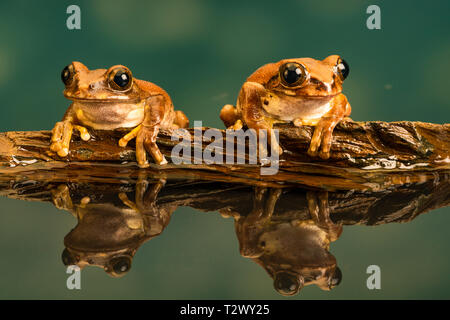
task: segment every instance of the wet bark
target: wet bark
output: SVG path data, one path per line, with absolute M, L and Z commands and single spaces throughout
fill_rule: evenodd
M 341 191 L 328 193 L 328 205 L 332 222 L 348 225 L 362 224 L 369 225 L 377 225 L 395 222 L 408 222 L 426 212 L 450 205 L 450 174 L 435 174 L 435 179 L 424 182 L 411 183 L 376 191 Z M 219 212 L 226 216 L 228 212 L 246 217 L 253 209 L 255 190 L 253 186 L 231 183 L 183 180 L 175 181 L 167 181 L 155 200 L 156 207 L 171 207 L 175 208 L 185 206 L 204 212 Z M 121 192 L 128 194 L 130 199 L 134 199 L 136 184 L 132 180 L 112 183 L 100 182 L 94 179 L 90 181 L 77 181 L 73 178 L 66 178 L 66 181 L 28 180 L 18 181 L 7 181 L 0 179 L 0 195 L 15 199 L 54 203 L 54 191 L 61 185 L 67 185 L 70 191 L 71 201 L 75 205 L 79 204 L 84 197 L 90 197 L 92 203 L 102 203 L 119 206 L 124 206 L 118 196 Z M 301 188 L 284 188 L 281 195 L 276 203 L 272 220 L 275 222 L 310 219 L 306 194 L 311 191 Z
M 171 141 L 171 132 L 161 131 L 157 140 L 160 149 L 169 161 L 169 165 L 159 166 L 153 164 L 146 170 L 157 176 L 243 183 L 266 186 L 281 185 L 288 186 L 297 185 L 314 188 L 326 188 L 330 190 L 361 190 L 386 188 L 392 185 L 432 179 L 434 171 L 450 171 L 450 124 L 442 125 L 418 122 L 383 122 L 342 122 L 335 128 L 330 158 L 326 160 L 310 157 L 306 154 L 314 128 L 307 126 L 298 128 L 290 125 L 278 125 L 280 142 L 285 152 L 280 158 L 278 173 L 271 175 L 261 175 L 261 164 L 248 164 L 250 151 L 236 157 L 246 162 L 242 164 L 205 164 L 199 157 L 211 141 L 205 138 L 201 142 L 194 139 L 194 129 L 189 129 L 190 164 L 171 164 L 171 150 L 179 141 Z M 82 141 L 74 131 L 70 152 L 67 158 L 61 158 L 49 149 L 51 132 L 46 131 L 0 133 L 0 175 L 13 177 L 17 175 L 49 175 L 63 179 L 67 174 L 90 180 L 93 176 L 108 181 L 127 176 L 137 176 L 141 170 L 135 164 L 134 141 L 124 148 L 118 146 L 118 141 L 125 132 L 117 131 L 90 131 L 92 138 L 87 142 Z M 216 156 L 225 160 L 226 135 L 224 130 L 213 129 L 224 137 L 215 141 L 224 148 L 215 148 Z

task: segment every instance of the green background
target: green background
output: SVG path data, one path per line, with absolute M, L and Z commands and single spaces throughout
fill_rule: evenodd
M 344 91 L 353 107 L 353 120 L 408 120 L 447 123 L 450 115 L 448 84 L 450 72 L 450 2 L 446 1 L 248 1 L 104 1 L 2 1 L 0 5 L 0 131 L 51 129 L 55 122 L 60 120 L 70 103 L 62 96 L 61 69 L 73 60 L 81 61 L 92 69 L 121 64 L 128 66 L 137 78 L 154 82 L 168 91 L 177 109 L 182 109 L 191 120 L 202 120 L 205 126 L 223 127 L 218 115 L 223 104 L 235 102 L 240 86 L 255 69 L 266 63 L 290 57 L 312 57 L 321 59 L 331 54 L 340 54 L 349 63 L 351 71 L 344 85 Z M 271 281 L 262 268 L 239 255 L 233 223 L 214 213 L 200 213 L 188 208 L 180 208 L 174 213 L 171 223 L 161 236 L 143 245 L 135 257 L 132 270 L 122 279 L 112 279 L 98 268 L 89 268 L 82 271 L 82 291 L 68 291 L 65 285 L 67 276 L 60 260 L 64 237 L 77 223 L 72 216 L 47 204 L 32 203 L 0 198 L 0 298 L 201 298 L 236 299 L 284 298 L 273 290 Z M 346 227 L 342 236 L 331 248 L 344 274 L 343 283 L 329 293 L 314 287 L 307 287 L 294 299 L 317 298 L 450 298 L 449 207 L 421 217 L 409 224 L 374 227 Z M 367 265 L 378 264 L 382 271 L 382 290 L 369 291 L 365 286 Z M 67 30 L 66 25 L 66 7 L 77 3 L 81 9 L 81 30 Z M 381 7 L 381 30 L 368 30 L 366 9 L 372 3 Z

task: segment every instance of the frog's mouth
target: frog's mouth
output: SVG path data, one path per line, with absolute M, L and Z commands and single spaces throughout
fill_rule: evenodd
M 341 94 L 341 92 L 331 93 L 315 94 L 311 94 L 303 93 L 293 90 L 285 89 L 283 90 L 273 90 L 278 94 L 285 94 L 286 96 L 295 97 L 307 98 L 316 99 L 325 99 L 330 98 L 330 99 L 340 94 Z
M 140 100 L 137 98 L 131 98 L 127 96 L 115 96 L 104 98 L 97 98 L 81 97 L 70 95 L 66 93 L 64 93 L 64 97 L 70 100 L 75 102 L 90 103 L 136 103 Z

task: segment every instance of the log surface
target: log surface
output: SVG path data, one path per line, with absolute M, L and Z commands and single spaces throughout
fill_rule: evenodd
M 450 124 L 442 125 L 418 122 L 341 122 L 334 130 L 330 159 L 311 158 L 306 153 L 314 128 L 307 126 L 298 128 L 287 124 L 275 126 L 279 131 L 280 143 L 285 152 L 280 158 L 278 174 L 261 176 L 261 164 L 205 164 L 192 153 L 191 164 L 183 164 L 175 165 L 171 163 L 171 150 L 179 141 L 172 141 L 170 132 L 161 131 L 157 140 L 159 147 L 170 163 L 164 166 L 153 164 L 147 170 L 157 175 L 217 181 L 234 182 L 268 186 L 272 184 L 295 185 L 316 188 L 328 188 L 332 190 L 369 189 L 378 189 L 397 184 L 432 179 L 434 171 L 450 171 Z M 0 173 L 5 180 L 8 176 L 44 174 L 55 176 L 75 175 L 80 178 L 95 176 L 105 179 L 111 179 L 137 175 L 141 170 L 135 164 L 134 141 L 124 148 L 118 146 L 118 141 L 125 132 L 119 131 L 90 131 L 92 138 L 86 143 L 74 132 L 68 157 L 63 159 L 49 149 L 51 131 L 0 132 Z M 200 144 L 194 138 L 194 129 L 189 129 L 191 149 L 200 148 L 204 149 L 211 141 L 205 138 Z M 226 146 L 226 135 L 224 130 L 214 129 L 223 136 L 222 145 Z M 220 156 L 224 157 L 225 149 L 216 149 Z M 248 161 L 248 151 L 244 157 Z M 203 132 L 208 128 L 202 128 Z

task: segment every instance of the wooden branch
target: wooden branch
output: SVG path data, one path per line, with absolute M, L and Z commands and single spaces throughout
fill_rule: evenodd
M 147 170 L 157 176 L 161 175 L 171 178 L 182 177 L 186 178 L 243 183 L 255 185 L 271 186 L 275 184 L 308 186 L 313 188 L 373 190 L 407 182 L 421 181 L 434 178 L 432 171 L 450 171 L 450 124 L 441 125 L 418 122 L 342 122 L 335 128 L 330 160 L 309 157 L 306 153 L 314 128 L 306 126 L 298 128 L 290 125 L 278 125 L 281 145 L 285 151 L 279 162 L 279 170 L 276 175 L 260 175 L 260 165 L 240 164 L 196 164 L 193 151 L 190 164 L 158 166 L 154 164 Z M 90 179 L 94 176 L 103 181 L 119 180 L 125 175 L 133 177 L 138 175 L 140 171 L 135 164 L 134 143 L 124 148 L 118 147 L 118 141 L 124 132 L 91 131 L 92 139 L 86 143 L 74 133 L 68 158 L 61 158 L 49 149 L 50 131 L 38 131 L 36 132 L 12 132 L 0 133 L 0 175 L 5 179 L 21 174 L 30 177 L 40 174 L 62 179 L 67 175 L 75 175 L 80 179 Z M 162 131 L 157 138 L 158 146 L 170 162 L 172 148 L 179 142 L 171 140 L 170 132 Z M 189 129 L 192 150 L 199 145 L 193 138 L 195 129 Z M 223 135 L 222 146 L 226 143 L 225 131 L 215 130 Z M 201 145 L 202 151 L 210 142 L 204 138 Z M 219 154 L 223 159 L 226 151 L 220 148 Z M 248 160 L 248 153 L 243 157 Z

